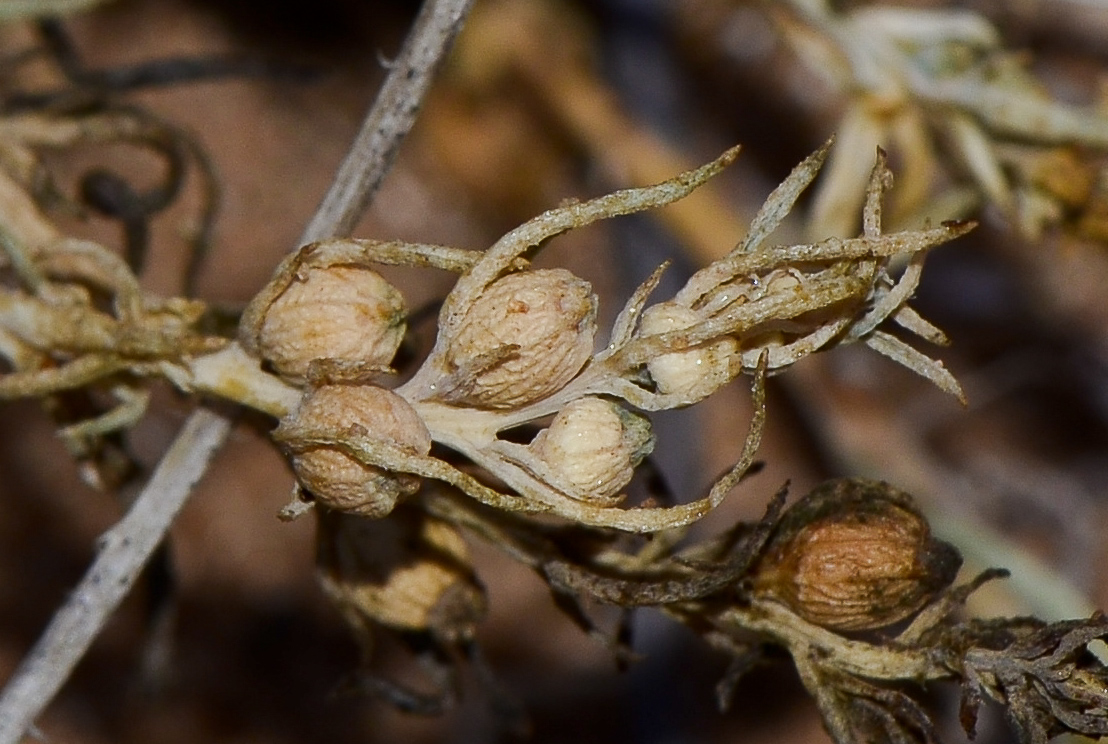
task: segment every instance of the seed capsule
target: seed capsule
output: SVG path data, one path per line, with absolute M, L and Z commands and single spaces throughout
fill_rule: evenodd
M 647 369 L 659 393 L 681 396 L 686 404 L 694 403 L 710 395 L 731 379 L 731 358 L 738 352 L 739 344 L 734 338 L 726 337 L 688 350 L 663 354 L 648 361 Z M 665 302 L 646 308 L 641 319 L 640 331 L 643 337 L 688 328 L 701 319 L 693 310 L 671 302 Z
M 451 370 L 459 372 L 455 386 L 441 393 L 441 398 L 449 402 L 487 408 L 512 408 L 541 399 L 560 389 L 575 376 L 592 354 L 596 327 L 597 300 L 588 283 L 563 269 L 549 269 L 509 274 L 490 285 L 471 307 L 446 352 L 446 361 Z
M 467 545 L 458 530 L 450 524 L 403 505 L 386 520 L 372 520 L 325 510 L 320 514 L 317 553 L 319 577 L 324 589 L 359 635 L 364 634 L 368 623 L 403 631 L 430 632 L 440 641 L 454 643 L 472 639 L 486 608 L 484 593 L 473 572 Z
M 836 631 L 861 631 L 881 628 L 912 616 L 952 582 L 961 564 L 961 557 L 951 545 L 932 538 L 928 524 L 909 496 L 883 483 L 858 479 L 843 479 L 826 482 L 792 506 L 780 522 L 752 576 L 753 591 L 778 598 L 805 620 Z
M 315 359 L 333 359 L 352 364 L 383 367 L 391 362 L 404 336 L 406 311 L 402 295 L 378 273 L 370 269 L 352 265 L 333 265 L 322 267 L 301 266 L 293 277 L 280 275 L 274 281 L 286 283 L 283 289 L 270 286 L 269 291 L 280 291 L 264 311 L 249 343 L 282 376 L 300 382 L 307 376 L 309 365 Z
M 647 420 L 610 401 L 594 397 L 587 397 L 571 402 L 558 413 L 549 426 L 538 434 L 530 447 L 547 466 L 551 483 L 573 498 L 600 505 L 614 505 L 622 499 L 621 489 L 630 481 L 635 467 L 654 447 L 654 438 Z
M 296 432 L 321 432 L 341 439 L 353 432 L 360 436 L 384 441 L 417 454 L 428 454 L 431 446 L 431 437 L 421 418 L 405 399 L 388 390 L 370 385 L 333 384 L 315 388 L 307 394 L 298 409 L 284 421 L 274 435 L 280 440 L 283 436 L 294 449 L 292 465 L 300 484 L 312 494 L 317 502 L 332 509 L 370 517 L 387 515 L 401 498 L 419 489 L 419 478 L 410 475 L 387 472 L 380 468 L 362 463 L 334 446 L 297 446 Z

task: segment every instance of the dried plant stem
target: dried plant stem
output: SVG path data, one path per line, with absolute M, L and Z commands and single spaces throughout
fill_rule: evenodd
M 413 125 L 436 68 L 450 46 L 474 0 L 428 0 L 423 6 L 397 60 L 393 63 L 388 77 L 323 201 L 302 235 L 302 244 L 349 233 L 360 218 L 392 162 L 402 140 Z
M 129 589 L 190 493 L 232 428 L 229 416 L 201 408 L 191 416 L 125 517 L 104 536 L 100 555 L 3 690 L 0 700 L 0 744 L 18 744 L 51 700 Z M 361 216 L 387 171 L 400 144 L 412 126 L 435 69 L 460 28 L 473 0 L 427 0 L 329 191 L 301 237 L 302 244 L 347 233 Z
M 128 514 L 101 538 L 99 556 L 21 665 L 0 698 L 0 743 L 18 744 L 37 716 L 56 693 L 140 573 L 149 556 L 158 545 L 183 504 L 186 496 L 205 471 L 211 457 L 222 443 L 230 427 L 230 419 L 211 410 L 201 409 L 194 413 L 163 458 L 157 470 Z

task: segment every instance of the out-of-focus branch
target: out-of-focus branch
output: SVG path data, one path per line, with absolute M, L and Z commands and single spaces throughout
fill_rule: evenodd
M 0 21 L 6 21 L 14 19 L 37 18 L 60 15 L 89 10 L 107 0 L 0 0 Z
M 367 115 L 327 194 L 301 236 L 301 244 L 349 234 L 365 210 L 392 163 L 401 143 L 414 123 L 437 66 L 448 50 L 474 0 L 429 0 L 424 5 L 372 108 Z

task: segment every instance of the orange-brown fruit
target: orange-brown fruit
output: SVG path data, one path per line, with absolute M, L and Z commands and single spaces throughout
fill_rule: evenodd
M 836 479 L 823 484 L 792 506 L 782 518 L 752 576 L 754 593 L 772 596 L 789 606 L 800 618 L 835 631 L 865 631 L 884 627 L 912 616 L 952 582 L 961 564 L 961 557 L 953 546 L 932 537 L 928 524 L 909 495 L 881 482 L 858 479 Z

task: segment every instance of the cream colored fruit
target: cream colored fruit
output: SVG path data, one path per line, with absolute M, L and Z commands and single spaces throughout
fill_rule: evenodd
M 339 439 L 360 439 L 392 445 L 410 453 L 425 455 L 430 451 L 431 437 L 421 418 L 406 400 L 391 391 L 373 385 L 331 384 L 309 391 L 298 409 L 286 419 L 275 433 L 278 438 L 285 437 L 296 448 L 291 462 L 301 486 L 313 495 L 317 502 L 329 508 L 370 517 L 387 515 L 401 498 L 419 489 L 419 479 L 413 475 L 387 472 L 375 466 L 362 463 L 337 446 L 325 445 L 305 447 L 297 444 L 297 437 L 309 437 L 316 433 Z
M 446 351 L 446 361 L 452 372 L 459 373 L 453 387 L 440 394 L 448 402 L 488 408 L 512 408 L 541 399 L 562 388 L 577 374 L 592 355 L 596 330 L 597 300 L 588 283 L 565 269 L 527 271 L 508 275 L 491 284 L 470 308 Z
M 553 484 L 575 499 L 601 505 L 613 505 L 622 499 L 621 491 L 631 480 L 635 467 L 653 448 L 654 438 L 647 420 L 622 408 L 613 402 L 595 397 L 586 397 L 572 402 L 556 415 L 549 427 L 540 432 L 530 446 L 532 450 L 546 465 Z
M 663 354 L 650 360 L 647 368 L 659 394 L 679 396 L 685 404 L 694 403 L 710 395 L 731 379 L 732 358 L 739 352 L 739 344 L 735 339 L 727 337 L 686 350 Z M 670 302 L 666 302 L 649 307 L 644 311 L 640 326 L 641 336 L 655 335 L 689 328 L 701 319 L 692 309 Z
M 310 363 L 317 359 L 334 359 L 347 363 L 382 367 L 390 364 L 404 336 L 406 311 L 402 295 L 376 271 L 356 266 L 339 265 L 322 268 L 307 267 L 273 301 L 263 315 L 257 338 L 258 352 L 283 376 L 300 381 L 307 376 Z

